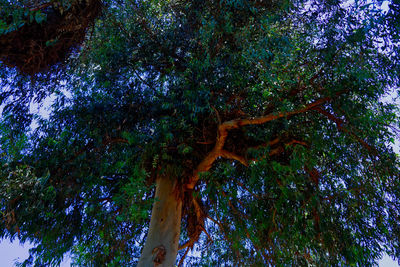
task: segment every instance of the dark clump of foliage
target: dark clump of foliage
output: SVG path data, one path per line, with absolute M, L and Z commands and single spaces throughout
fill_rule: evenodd
M 51 66 L 64 60 L 71 51 L 83 42 L 87 29 L 99 15 L 101 11 L 102 4 L 100 0 L 74 0 L 67 3 L 60 1 L 54 1 L 46 3 L 33 7 L 26 6 L 14 7 L 15 9 L 12 16 L 8 16 L 2 24 L 7 26 L 0 34 L 0 59 L 6 65 L 10 67 L 16 67 L 21 71 L 30 75 L 41 72 L 47 69 Z

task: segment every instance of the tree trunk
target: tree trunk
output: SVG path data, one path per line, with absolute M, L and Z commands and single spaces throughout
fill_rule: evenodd
M 151 221 L 146 241 L 137 267 L 151 267 L 155 266 L 160 267 L 171 267 L 175 266 L 178 249 L 180 234 L 182 207 L 182 199 L 180 191 L 180 188 L 177 188 L 177 181 L 170 179 L 167 177 L 158 177 L 156 181 L 156 186 L 155 201 L 153 205 Z

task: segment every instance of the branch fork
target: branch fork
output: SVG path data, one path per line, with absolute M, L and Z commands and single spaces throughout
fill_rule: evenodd
M 320 106 L 325 103 L 331 100 L 331 97 L 326 97 L 316 100 L 302 108 L 293 111 L 277 113 L 277 114 L 272 113 L 264 116 L 246 118 L 244 119 L 236 119 L 220 123 L 218 128 L 217 137 L 214 148 L 210 151 L 207 155 L 198 165 L 194 171 L 192 176 L 186 185 L 186 189 L 192 190 L 198 182 L 199 178 L 199 174 L 203 172 L 207 172 L 212 166 L 215 161 L 220 157 L 236 160 L 243 164 L 243 165 L 248 166 L 248 161 L 244 157 L 223 149 L 228 136 L 229 130 L 237 129 L 247 125 L 253 125 L 264 124 L 271 121 L 277 120 L 277 119 L 303 113 Z

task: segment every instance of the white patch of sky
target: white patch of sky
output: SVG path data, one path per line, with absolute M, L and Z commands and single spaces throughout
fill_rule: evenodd
M 394 89 L 393 89 L 386 94 L 386 95 L 379 100 L 384 103 L 394 104 L 398 106 L 400 109 L 400 88 L 398 88 L 397 91 Z M 393 149 L 396 153 L 396 154 L 400 155 L 400 132 L 398 132 L 396 137 L 394 140 L 394 144 L 391 144 L 393 148 Z
M 33 247 L 33 245 L 29 243 L 22 244 L 16 240 L 12 242 L 8 239 L 3 239 L 0 243 L 0 267 L 14 267 L 16 262 L 22 262 L 29 257 L 29 249 Z M 60 267 L 67 267 L 71 266 L 71 259 L 66 255 L 60 265 Z

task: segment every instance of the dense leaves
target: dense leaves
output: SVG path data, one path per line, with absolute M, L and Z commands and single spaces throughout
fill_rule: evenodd
M 13 67 L 17 66 L 20 71 L 30 74 L 34 74 L 42 71 L 50 66 L 58 63 L 64 60 L 70 50 L 83 42 L 87 28 L 99 14 L 101 8 L 101 4 L 100 0 L 92 0 L 88 1 L 80 0 L 74 0 L 72 1 L 59 1 L 37 2 L 18 1 L 15 3 L 10 3 L 6 0 L 3 4 L 5 10 L 0 21 L 0 58 L 4 64 Z
M 32 242 L 36 245 L 25 265 L 56 264 L 70 251 L 76 264 L 84 266 L 130 266 L 136 264 L 147 232 L 156 176 L 164 175 L 177 179 L 185 190 L 181 244 L 192 240 L 193 253 L 180 252 L 178 260 L 197 266 L 331 265 L 373 265 L 385 253 L 400 259 L 400 175 L 399 157 L 391 149 L 399 130 L 398 106 L 381 102 L 382 98 L 399 87 L 399 4 L 393 0 L 384 11 L 381 2 L 227 0 L 223 1 L 110 1 L 103 2 L 105 8 L 80 50 L 72 53 L 65 69 L 54 69 L 29 77 L 5 66 L 0 70 L 1 84 L 0 102 L 4 108 L 0 128 L 0 212 L 0 235 Z M 31 114 L 33 103 L 48 106 L 49 118 Z

